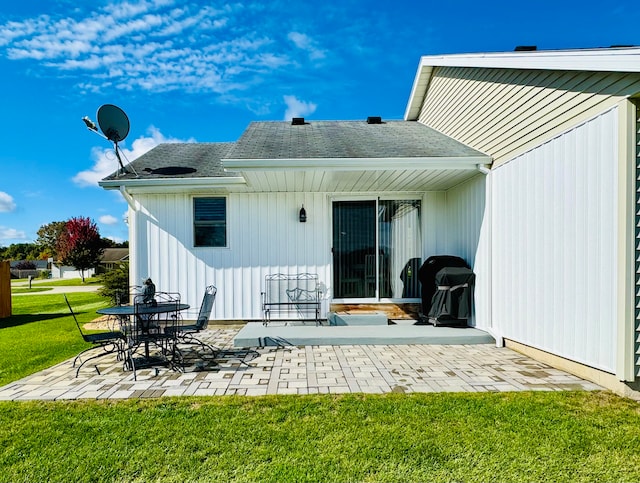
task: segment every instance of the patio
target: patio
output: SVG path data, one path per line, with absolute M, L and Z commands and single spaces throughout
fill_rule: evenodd
M 413 344 L 381 345 L 325 345 L 252 347 L 248 351 L 234 347 L 233 341 L 241 328 L 234 326 L 212 326 L 200 334 L 203 339 L 224 351 L 214 361 L 187 356 L 190 363 L 183 374 L 164 367 L 137 370 L 137 382 L 131 372 L 123 372 L 121 362 L 116 360 L 115 355 L 96 359 L 101 375 L 88 363 L 76 378 L 71 359 L 55 366 L 0 388 L 0 400 L 58 400 L 147 398 L 167 396 L 242 395 L 344 393 L 355 392 L 372 393 L 453 392 L 599 390 L 600 386 L 536 361 L 506 348 L 497 348 L 494 344 L 422 345 Z

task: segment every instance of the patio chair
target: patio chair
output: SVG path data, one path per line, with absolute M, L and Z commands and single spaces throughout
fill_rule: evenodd
M 206 287 L 202 302 L 195 323 L 186 325 L 180 324 L 173 326 L 168 326 L 165 330 L 176 338 L 177 343 L 184 344 L 198 345 L 205 349 L 210 350 L 215 356 L 217 349 L 201 340 L 195 335 L 209 327 L 208 326 L 210 316 L 217 291 L 215 286 L 211 285 Z
M 120 360 L 125 348 L 126 339 L 123 333 L 119 331 L 111 331 L 89 334 L 84 332 L 67 298 L 66 294 L 64 294 L 65 301 L 80 333 L 84 341 L 93 344 L 78 354 L 74 359 L 72 367 L 75 367 L 78 360 L 82 360 L 75 373 L 77 378 L 80 370 L 84 364 L 96 358 L 115 353 L 117 354 L 117 359 Z M 85 360 L 80 357 L 85 353 L 95 349 L 102 349 L 101 351 Z M 100 371 L 97 365 L 94 365 L 94 367 L 100 376 Z

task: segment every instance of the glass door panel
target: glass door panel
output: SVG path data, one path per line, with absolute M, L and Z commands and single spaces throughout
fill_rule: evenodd
M 334 297 L 339 298 L 360 298 L 375 297 L 376 284 L 375 267 L 371 271 L 371 266 L 366 264 L 370 261 L 370 256 L 375 256 L 376 246 L 376 200 L 367 200 L 365 201 L 337 201 L 333 203 L 333 239 Z
M 418 270 L 421 264 L 422 244 L 420 214 L 421 200 L 361 200 L 357 201 L 333 201 L 333 282 L 335 298 L 391 298 L 395 299 L 420 298 L 420 286 L 418 278 Z

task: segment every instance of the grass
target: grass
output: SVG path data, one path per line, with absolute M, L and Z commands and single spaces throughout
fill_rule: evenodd
M 0 319 L 0 386 L 56 364 L 75 355 L 88 346 L 81 337 L 65 302 L 62 294 L 38 294 L 12 297 L 12 317 Z M 81 323 L 88 322 L 97 317 L 96 310 L 109 304 L 105 299 L 94 293 L 69 293 L 68 297 Z
M 45 287 L 41 286 L 39 287 L 32 287 L 31 289 L 27 287 L 25 288 L 12 288 L 11 291 L 12 294 L 33 293 L 48 291 L 52 290 L 52 287 Z
M 640 404 L 605 392 L 516 392 L 512 393 L 468 393 L 235 397 L 185 397 L 119 401 L 23 402 L 0 402 L 0 482 L 59 481 L 71 482 L 236 481 L 292 482 L 309 481 L 556 481 L 640 481 Z M 61 295 L 48 294 L 13 297 L 14 316 L 0 320 L 0 386 L 72 357 L 85 347 Z M 94 319 L 96 309 L 108 303 L 94 293 L 69 293 L 69 297 L 82 322 Z
M 100 284 L 100 279 L 97 277 L 87 277 L 83 283 L 81 278 L 61 279 L 33 279 L 31 288 L 30 289 L 28 280 L 23 279 L 11 280 L 11 294 L 34 293 L 51 290 L 52 287 L 79 286 L 96 285 Z
M 0 403 L 0 481 L 179 481 L 250 481 L 273 482 L 328 481 L 556 481 L 640 481 L 640 408 L 637 403 L 603 392 L 524 392 L 520 393 L 375 395 L 178 398 L 117 401 Z

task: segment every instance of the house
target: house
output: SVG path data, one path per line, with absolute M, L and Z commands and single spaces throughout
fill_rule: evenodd
M 42 273 L 47 271 L 50 267 L 48 260 L 15 260 L 10 262 L 10 269 L 11 277 L 20 279 L 30 277 L 35 278 L 40 277 Z M 26 266 L 30 266 L 34 268 L 23 268 Z
M 118 189 L 129 203 L 131 278 L 138 281 L 149 276 L 164 290 L 181 292 L 196 307 L 205 285 L 213 283 L 220 288 L 213 319 L 260 319 L 260 294 L 266 273 L 317 272 L 325 287 L 325 312 L 341 304 L 392 304 L 398 307 L 419 303 L 414 267 L 431 255 L 447 254 L 463 257 L 476 273 L 474 325 L 491 333 L 498 342 L 552 362 L 605 385 L 637 381 L 640 368 L 637 343 L 640 333 L 637 317 L 640 254 L 636 242 L 639 139 L 640 47 L 561 51 L 526 51 L 422 57 L 402 122 L 372 117 L 358 121 L 317 121 L 295 118 L 290 122 L 252 122 L 236 143 L 162 144 L 134 161 L 125 173 L 115 173 L 100 182 L 105 189 Z
M 128 262 L 129 258 L 129 248 L 105 248 L 100 261 L 100 264 L 97 271 L 100 273 L 104 273 L 108 271 L 112 270 L 117 267 L 123 263 Z

